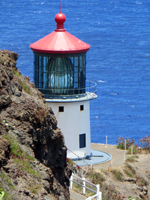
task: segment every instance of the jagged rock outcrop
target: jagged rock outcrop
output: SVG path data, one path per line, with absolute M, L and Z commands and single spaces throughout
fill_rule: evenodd
M 36 89 L 33 83 L 31 83 L 29 77 L 24 77 L 16 67 L 16 61 L 18 57 L 18 54 L 7 50 L 0 51 L 0 129 L 0 188 L 2 187 L 6 192 L 9 187 L 7 183 L 3 179 L 4 175 L 9 179 L 11 179 L 11 183 L 14 188 L 10 190 L 13 199 L 48 199 L 70 199 L 69 194 L 69 179 L 72 171 L 66 160 L 66 149 L 63 135 L 57 126 L 57 122 L 53 112 L 45 103 L 45 100 L 42 93 Z M 14 153 L 12 149 L 15 145 L 19 145 Z M 29 158 L 26 156 L 21 157 L 22 153 L 24 155 L 29 154 L 33 159 Z M 28 166 L 31 168 L 32 173 L 29 172 Z M 34 172 L 41 175 L 34 175 L 33 170 Z M 18 161 L 19 158 L 22 161 Z M 2 177 L 1 174 L 4 174 Z

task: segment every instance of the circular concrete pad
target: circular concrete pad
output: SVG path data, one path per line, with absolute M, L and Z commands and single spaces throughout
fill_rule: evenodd
M 107 162 L 111 160 L 112 158 L 112 156 L 108 153 L 103 151 L 95 150 L 91 150 L 91 156 L 89 158 L 85 158 L 73 161 L 75 163 L 80 166 L 91 165 L 93 165 Z

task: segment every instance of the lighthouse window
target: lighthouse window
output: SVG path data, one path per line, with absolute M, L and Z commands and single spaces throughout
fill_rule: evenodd
M 86 134 L 84 133 L 85 134 L 80 134 L 79 137 L 79 148 L 82 148 L 86 147 Z
M 55 56 L 47 54 L 44 56 L 45 55 L 39 53 L 35 53 L 35 58 L 34 62 L 35 68 L 34 79 L 36 88 L 40 88 L 38 89 L 45 95 L 55 95 L 57 98 L 57 95 L 71 95 L 82 94 L 86 92 L 86 87 L 85 83 L 86 79 L 86 53 L 78 54 L 74 55 L 70 54 L 69 56 L 63 55 L 59 56 L 59 55 Z
M 80 111 L 83 111 L 84 109 L 84 105 L 80 105 Z
M 64 112 L 64 106 L 59 106 L 59 112 Z

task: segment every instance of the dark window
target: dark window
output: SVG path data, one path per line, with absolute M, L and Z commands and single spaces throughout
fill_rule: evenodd
M 79 148 L 83 148 L 86 147 L 86 134 L 80 134 L 79 137 Z
M 59 112 L 64 112 L 64 106 L 59 106 Z
M 80 111 L 84 110 L 84 105 L 80 105 Z

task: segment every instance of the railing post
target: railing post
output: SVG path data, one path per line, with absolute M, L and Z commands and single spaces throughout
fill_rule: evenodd
M 92 169 L 92 159 L 91 161 L 91 171 Z
M 133 145 L 131 145 L 131 156 L 133 153 Z
M 72 189 L 73 183 L 73 174 L 70 178 L 70 189 Z
M 100 189 L 100 185 L 98 183 L 96 186 L 96 194 L 99 195 L 95 198 L 98 200 L 102 200 L 99 198 Z
M 83 182 L 82 191 L 83 194 L 85 194 L 85 178 L 82 178 Z
M 99 192 L 99 200 L 102 200 L 102 192 Z

